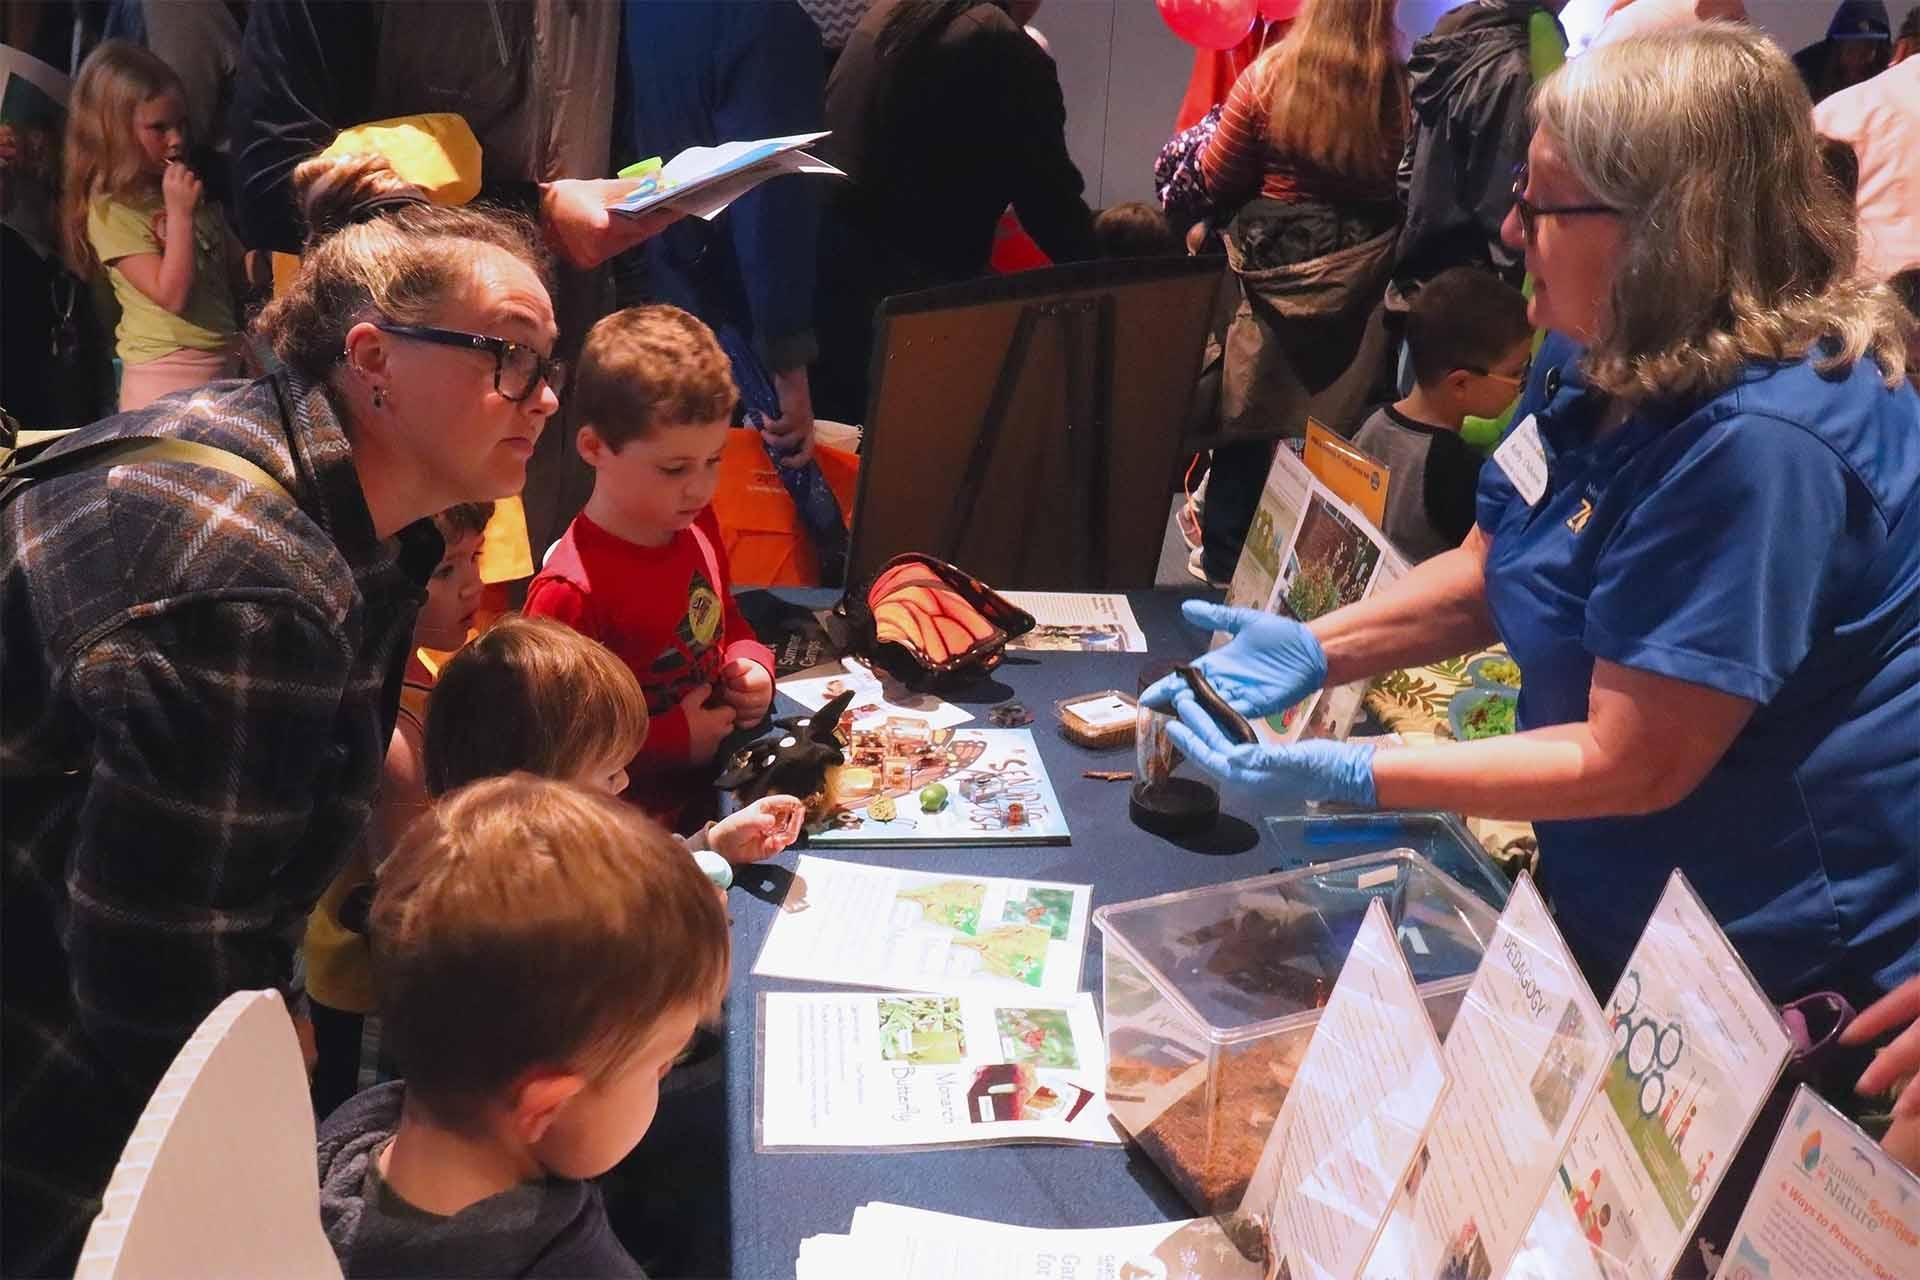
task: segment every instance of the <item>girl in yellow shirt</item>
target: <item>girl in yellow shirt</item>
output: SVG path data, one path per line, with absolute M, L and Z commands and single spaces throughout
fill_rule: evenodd
M 239 247 L 217 207 L 204 201 L 202 181 L 184 161 L 187 145 L 185 96 L 178 77 L 158 56 L 129 42 L 109 39 L 86 59 L 73 89 L 65 139 L 61 237 L 70 266 L 85 280 L 105 269 L 122 312 L 115 342 L 123 367 L 119 406 L 124 411 L 142 407 L 159 396 L 238 374 L 241 346 L 231 281 L 238 277 Z

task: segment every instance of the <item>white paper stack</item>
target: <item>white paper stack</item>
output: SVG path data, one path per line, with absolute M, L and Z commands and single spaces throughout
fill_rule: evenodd
M 1053 1280 L 1063 1276 L 1163 1278 L 1167 1280 L 1257 1280 L 1262 1268 L 1242 1256 L 1211 1218 L 1123 1227 L 1083 1229 L 1027 1228 L 877 1202 L 856 1209 L 848 1234 L 818 1235 L 802 1240 L 796 1265 L 796 1280 L 843 1280 L 849 1276 L 887 1276 L 894 1280 Z
M 658 209 L 673 209 L 711 221 L 731 202 L 768 179 L 790 173 L 801 173 L 845 176 L 843 172 L 800 149 L 828 135 L 818 132 L 778 138 L 729 142 L 715 147 L 690 147 L 665 164 L 659 174 L 610 207 L 613 212 L 634 217 Z

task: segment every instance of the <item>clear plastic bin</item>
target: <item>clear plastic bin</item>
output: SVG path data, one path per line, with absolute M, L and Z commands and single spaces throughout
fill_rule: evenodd
M 1438 868 L 1498 911 L 1505 909 L 1511 881 L 1456 814 L 1432 811 L 1385 812 L 1275 816 L 1264 819 L 1269 848 L 1278 848 L 1280 870 L 1326 863 L 1364 853 L 1393 848 L 1407 848 L 1424 856 Z
M 1384 900 L 1438 1035 L 1445 1036 L 1497 923 L 1498 912 L 1420 854 L 1402 847 L 1297 870 L 1098 908 L 1093 917 L 1104 942 L 1103 1024 L 1108 1056 L 1107 1100 L 1110 1111 L 1200 1213 L 1226 1215 L 1237 1208 L 1371 899 Z

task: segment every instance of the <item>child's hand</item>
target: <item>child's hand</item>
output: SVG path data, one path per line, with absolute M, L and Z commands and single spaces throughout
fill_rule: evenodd
M 764 667 L 746 659 L 735 659 L 724 667 L 720 674 L 722 695 L 725 701 L 736 712 L 738 724 L 748 727 L 759 724 L 765 717 L 771 703 L 773 692 L 773 680 Z
M 187 219 L 187 233 L 192 234 L 191 217 L 202 197 L 203 183 L 187 165 L 174 160 L 167 165 L 162 180 L 163 199 L 170 226 L 175 225 L 177 219 Z
M 706 834 L 709 846 L 733 864 L 757 862 L 773 857 L 788 847 L 798 838 L 805 815 L 805 803 L 791 796 L 775 795 L 762 798 L 714 824 Z
M 689 756 L 691 764 L 706 765 L 714 759 L 722 742 L 733 729 L 736 718 L 736 708 L 724 701 L 714 706 L 707 705 L 712 698 L 714 686 L 706 683 L 690 691 L 678 705 L 686 715 L 689 731 Z

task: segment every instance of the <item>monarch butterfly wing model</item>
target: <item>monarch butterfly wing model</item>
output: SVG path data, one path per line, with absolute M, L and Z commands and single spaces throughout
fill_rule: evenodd
M 998 667 L 1008 641 L 1032 629 L 1036 621 L 981 581 L 950 564 L 927 555 L 910 553 L 895 557 L 881 569 L 863 595 L 849 594 L 838 611 L 852 622 L 856 643 L 864 654 L 910 687 L 921 687 L 947 677 L 982 675 Z
M 736 753 L 715 783 L 720 789 L 733 791 L 742 805 L 775 793 L 807 799 L 824 791 L 828 769 L 845 763 L 844 748 L 837 734 L 839 724 L 853 697 L 852 690 L 835 697 L 811 715 L 775 719 L 772 731 Z

